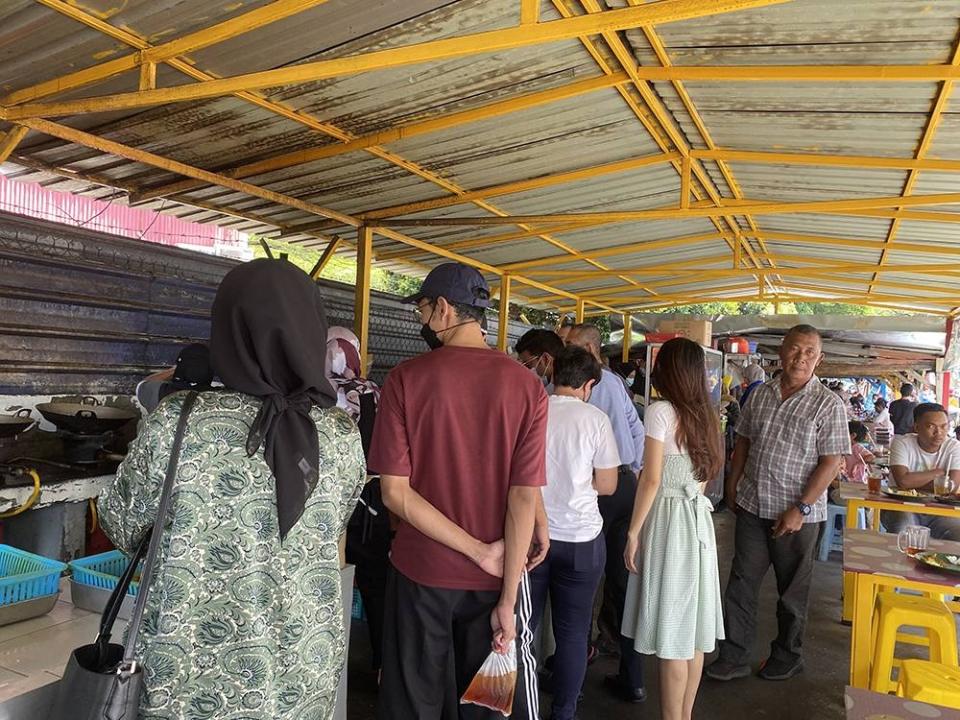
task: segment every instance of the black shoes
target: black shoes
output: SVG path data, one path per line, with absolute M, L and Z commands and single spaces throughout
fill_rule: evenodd
M 704 670 L 704 674 L 709 678 L 719 681 L 728 681 L 750 676 L 752 671 L 749 665 L 738 665 L 724 660 L 718 659 L 710 665 Z
M 763 663 L 758 674 L 763 679 L 771 681 L 781 681 L 789 679 L 797 675 L 804 670 L 803 660 L 787 661 L 770 658 Z
M 603 686 L 613 696 L 622 701 L 632 703 L 643 703 L 647 698 L 646 690 L 642 687 L 631 687 L 625 683 L 619 674 L 610 674 L 605 676 Z
M 790 661 L 768 658 L 761 666 L 757 676 L 763 679 L 771 681 L 781 681 L 790 679 L 803 671 L 803 660 Z M 728 681 L 750 676 L 752 672 L 749 665 L 739 665 L 719 659 L 704 669 L 704 674 L 709 678 L 720 681 Z

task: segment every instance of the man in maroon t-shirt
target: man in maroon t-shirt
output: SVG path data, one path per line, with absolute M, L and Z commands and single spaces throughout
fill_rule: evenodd
M 545 445 L 547 397 L 541 383 L 519 363 L 487 346 L 479 323 L 489 302 L 489 287 L 478 270 L 450 262 L 432 270 L 411 302 L 416 303 L 422 324 L 421 334 L 433 351 L 401 364 L 390 373 L 382 390 L 369 463 L 371 470 L 380 473 L 385 506 L 400 519 L 391 554 L 392 569 L 387 592 L 379 719 L 500 718 L 498 713 L 473 705 L 459 705 L 459 700 L 491 649 L 505 654 L 515 642 L 519 664 L 513 717 L 538 719 L 536 672 L 531 647 L 529 590 L 525 573 L 541 488 L 545 483 Z

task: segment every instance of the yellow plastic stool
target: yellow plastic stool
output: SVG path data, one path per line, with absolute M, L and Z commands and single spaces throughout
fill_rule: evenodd
M 900 697 L 946 707 L 960 709 L 960 668 L 922 660 L 911 659 L 903 661 L 900 671 L 900 678 L 897 693 Z
M 876 692 L 886 693 L 896 689 L 896 684 L 889 679 L 893 668 L 898 631 L 901 626 L 920 627 L 928 632 L 930 661 L 956 667 L 958 663 L 957 631 L 954 615 L 944 603 L 932 598 L 892 593 L 882 593 L 878 595 L 873 621 L 873 658 L 870 677 L 870 689 Z

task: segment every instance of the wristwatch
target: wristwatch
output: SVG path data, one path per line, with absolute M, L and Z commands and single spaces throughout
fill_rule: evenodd
M 794 506 L 800 511 L 802 515 L 806 517 L 810 515 L 812 511 L 812 506 L 801 501 L 797 501 Z

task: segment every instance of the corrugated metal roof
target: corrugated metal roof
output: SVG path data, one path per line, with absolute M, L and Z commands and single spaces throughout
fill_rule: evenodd
M 909 158 L 916 153 L 941 86 L 931 82 L 688 82 L 683 85 L 699 116 L 695 117 L 675 85 L 659 81 L 650 84 L 652 108 L 629 83 L 433 131 L 243 178 L 259 187 L 352 215 L 448 197 L 458 193 L 545 178 L 531 188 L 499 194 L 484 205 L 469 202 L 404 214 L 403 218 L 490 218 L 495 212 L 528 215 L 645 210 L 677 205 L 681 174 L 668 163 L 551 183 L 549 176 L 656 154 L 685 147 Z M 348 139 L 486 106 L 604 75 L 591 50 L 604 58 L 610 72 L 622 70 L 605 41 L 592 37 L 593 48 L 575 39 L 353 74 L 262 91 L 263 97 L 305 114 L 300 121 L 238 96 L 60 118 L 58 123 L 217 173 L 297 150 L 333 146 Z M 654 29 L 670 62 L 675 66 L 832 65 L 919 65 L 950 63 L 960 27 L 960 0 L 919 3 L 902 0 L 798 0 L 660 25 Z M 520 10 L 516 0 L 373 0 L 361 6 L 349 0 L 332 0 L 189 54 L 190 66 L 222 78 L 514 26 Z M 575 229 L 538 225 L 548 236 L 486 241 L 525 231 L 519 225 L 403 227 L 403 233 L 489 265 L 508 265 L 555 257 L 557 270 L 623 269 L 680 262 L 705 269 L 731 268 L 730 223 L 718 218 L 674 218 L 610 223 Z M 11 0 L 0 7 L 0 91 L 11 92 L 128 54 L 134 49 L 53 9 L 23 0 Z M 732 226 L 745 234 L 744 266 L 753 265 L 749 254 L 770 254 L 780 266 L 823 267 L 825 263 L 879 263 L 892 219 L 860 214 L 755 214 L 756 234 L 744 215 L 732 216 Z M 790 202 L 899 196 L 907 183 L 908 171 L 736 161 L 726 174 L 712 160 L 702 163 L 712 188 L 724 199 Z M 135 194 L 183 180 L 176 172 L 127 160 L 31 132 L 4 166 L 9 176 L 95 197 L 111 197 L 107 184 Z M 187 219 L 287 237 L 321 249 L 328 234 L 352 235 L 353 229 L 329 223 L 315 231 L 301 230 L 323 219 L 310 212 L 236 190 L 203 184 L 142 206 Z M 222 7 L 195 0 L 129 0 L 123 4 L 93 3 L 103 20 L 156 46 L 266 5 L 268 0 L 237 1 Z M 906 219 L 897 228 L 885 266 L 958 262 L 958 225 Z M 955 289 L 954 278 L 905 273 L 880 275 L 838 272 L 809 283 L 847 294 L 875 293 L 910 300 L 909 285 Z M 713 277 L 681 285 L 664 269 L 669 292 L 721 297 L 758 291 L 759 285 L 746 269 L 741 278 Z M 438 258 L 377 233 L 374 247 L 384 266 L 420 274 Z M 960 159 L 960 121 L 949 109 L 939 118 L 927 157 Z M 135 90 L 136 72 L 128 72 L 50 98 L 57 100 Z M 634 29 L 616 36 L 643 67 L 661 65 L 649 31 Z M 960 172 L 920 172 L 912 194 L 960 193 Z M 624 284 L 610 275 L 586 279 L 536 274 L 554 286 L 577 294 Z M 594 0 L 543 0 L 541 22 L 586 13 Z M 159 87 L 197 82 L 172 67 L 160 66 Z M 767 289 L 822 295 L 770 274 Z M 959 205 L 920 206 L 909 210 L 960 213 Z M 926 244 L 931 252 L 903 251 L 901 243 Z M 606 0 L 611 9 L 635 4 L 635 0 Z M 626 284 L 625 295 L 644 295 L 635 285 Z M 560 245 L 594 260 L 573 259 Z M 547 293 L 523 288 L 531 299 Z M 660 135 L 654 139 L 637 114 Z M 701 117 L 710 139 L 697 126 Z

